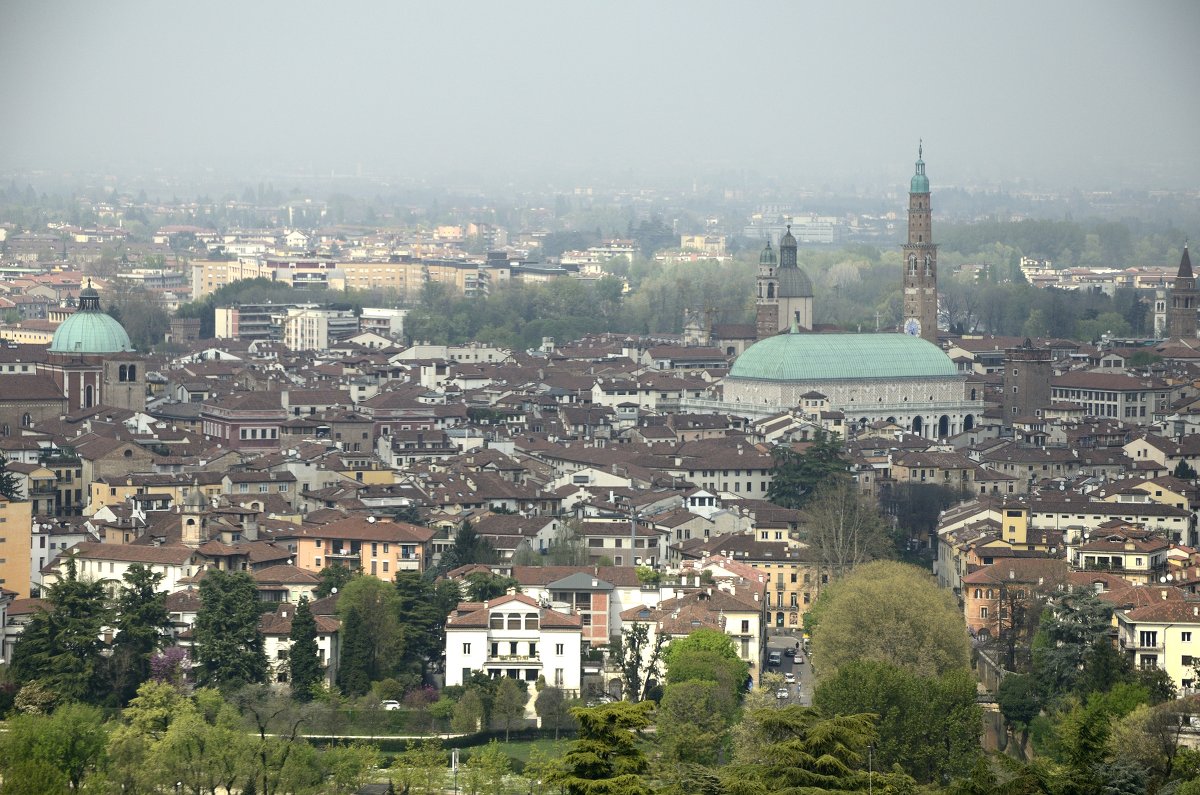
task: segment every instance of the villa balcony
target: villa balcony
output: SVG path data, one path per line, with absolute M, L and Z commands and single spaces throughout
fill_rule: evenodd
M 521 664 L 528 665 L 530 664 L 541 665 L 541 660 L 539 655 L 515 654 L 503 654 L 494 656 L 489 654 L 487 660 L 487 664 Z

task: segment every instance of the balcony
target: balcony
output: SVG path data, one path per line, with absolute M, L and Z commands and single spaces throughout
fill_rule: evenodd
M 506 664 L 510 663 L 521 664 L 536 664 L 540 665 L 541 660 L 539 655 L 513 654 L 492 655 L 489 653 L 487 663 Z
M 325 552 L 325 557 L 333 559 L 348 559 L 356 561 L 360 561 L 361 557 L 360 552 L 357 550 L 344 549 L 336 550 L 331 549 Z

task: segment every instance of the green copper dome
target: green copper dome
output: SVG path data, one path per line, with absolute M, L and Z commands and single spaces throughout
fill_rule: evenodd
M 118 321 L 101 311 L 98 293 L 89 285 L 80 292 L 78 311 L 59 326 L 53 337 L 48 351 L 58 353 L 99 354 L 129 351 L 133 350 L 128 334 Z
M 949 357 L 937 346 L 920 338 L 903 334 L 793 333 L 772 336 L 753 345 L 737 358 L 729 374 L 728 379 L 775 381 L 826 381 L 856 379 L 902 378 L 935 378 L 957 376 L 957 368 Z
M 925 173 L 925 164 L 923 160 L 923 144 L 919 144 L 918 160 L 916 162 L 915 173 L 910 182 L 910 193 L 930 193 L 929 181 Z
M 759 265 L 774 265 L 778 262 L 774 251 L 771 246 L 770 242 L 768 239 L 766 246 L 760 254 Z

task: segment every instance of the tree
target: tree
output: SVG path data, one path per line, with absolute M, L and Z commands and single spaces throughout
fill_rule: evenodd
M 200 684 L 216 686 L 226 690 L 235 690 L 248 684 L 261 683 L 266 679 L 267 667 L 263 636 L 259 628 L 259 597 L 254 581 L 247 572 L 230 572 L 214 569 L 208 571 L 200 583 L 201 604 L 194 627 L 197 678 Z
M 548 686 L 541 689 L 536 696 L 534 707 L 543 729 L 553 728 L 556 741 L 559 737 L 559 730 L 566 728 L 573 728 L 574 722 L 567 700 L 561 688 Z
M 443 795 L 447 766 L 446 754 L 438 738 L 429 738 L 418 743 L 412 742 L 395 760 L 392 769 L 403 792 L 413 795 Z
M 454 706 L 451 721 L 451 729 L 456 732 L 463 733 L 473 733 L 478 731 L 484 718 L 484 704 L 477 689 L 469 687 Z
M 855 485 L 847 480 L 836 480 L 817 489 L 808 503 L 809 525 L 808 542 L 814 549 L 822 566 L 835 578 L 839 579 L 853 568 L 873 559 L 888 556 L 892 546 L 887 536 L 884 523 L 875 502 L 861 495 Z
M 301 726 L 310 719 L 311 706 L 299 705 L 290 698 L 264 685 L 250 685 L 237 692 L 236 701 L 238 708 L 250 723 L 255 737 L 251 748 L 255 761 L 255 773 L 262 795 L 293 792 L 298 788 L 314 787 L 320 783 L 320 772 L 316 767 L 313 750 L 301 736 Z
M 314 687 L 323 680 L 323 671 L 318 652 L 316 623 L 310 608 L 307 596 L 301 596 L 296 608 L 291 627 L 290 638 L 291 644 L 288 653 L 288 665 L 292 695 L 296 700 L 304 702 L 312 700 Z
M 548 545 L 547 552 L 545 559 L 547 565 L 562 566 L 580 566 L 587 565 L 590 561 L 590 554 L 581 535 L 581 525 L 578 519 L 572 519 L 559 525 L 554 537 Z
M 111 620 L 106 606 L 103 583 L 79 580 L 74 556 L 68 556 L 65 575 L 48 587 L 46 594 L 49 609 L 37 612 L 24 629 L 13 651 L 11 666 L 15 680 L 23 685 L 37 681 L 59 699 L 87 701 L 97 696 L 102 659 L 101 631 Z
M 49 715 L 19 715 L 9 720 L 6 733 L 0 737 L 0 768 L 4 781 L 2 792 L 44 793 L 48 795 L 65 791 L 79 791 L 88 773 L 98 768 L 102 763 L 107 742 L 107 729 L 102 711 L 94 707 L 81 704 L 66 704 Z M 69 786 L 58 789 L 44 788 L 59 781 Z
M 898 792 L 913 792 L 913 780 L 904 774 L 864 770 L 868 747 L 875 739 L 873 716 L 860 714 L 829 717 L 818 709 L 791 705 L 780 709 L 758 708 L 749 716 L 755 731 L 739 735 L 739 743 L 748 743 L 750 747 L 735 748 L 735 762 L 719 771 L 728 795 L 748 795 L 752 793 L 833 792 L 861 792 L 868 789 Z
M 718 763 L 725 734 L 729 728 L 732 717 L 728 693 L 715 681 L 697 680 L 668 683 L 657 711 L 656 737 L 665 758 L 671 764 L 687 763 L 711 765 Z M 700 656 L 711 656 L 713 652 L 702 652 Z
M 478 602 L 487 601 L 505 595 L 510 588 L 520 593 L 520 586 L 514 578 L 501 576 L 485 572 L 473 572 L 466 577 L 468 600 Z
M 1108 754 L 1114 761 L 1123 762 L 1147 774 L 1150 780 L 1146 791 L 1154 791 L 1172 778 L 1197 779 L 1194 760 L 1185 755 L 1180 745 L 1180 739 L 1198 705 L 1196 696 L 1153 706 L 1142 704 L 1114 721 L 1108 743 Z
M 506 780 L 511 772 L 511 763 L 508 756 L 496 740 L 492 740 L 486 746 L 473 752 L 463 768 L 463 792 L 467 795 L 502 795 L 509 791 Z
M 926 572 L 911 565 L 888 561 L 878 561 L 858 567 L 842 580 L 822 592 L 818 603 L 824 602 L 812 639 L 815 655 L 820 661 L 820 676 L 835 676 L 839 667 L 855 661 L 876 660 L 923 675 L 935 675 L 968 666 L 969 646 L 963 616 L 950 594 L 937 586 Z
M 908 552 L 908 539 L 928 536 L 935 532 L 940 512 L 964 498 L 963 490 L 935 483 L 907 482 L 893 484 L 885 492 L 881 500 L 887 514 L 895 519 L 898 532 L 895 540 L 901 546 L 900 553 Z
M 371 642 L 364 625 L 361 610 L 357 607 L 352 607 L 342 614 L 341 641 L 341 653 L 337 675 L 337 686 L 348 696 L 360 696 L 369 691 L 371 682 L 370 668 L 371 652 Z
M 1044 703 L 1048 703 L 1068 693 L 1079 692 L 1087 662 L 1092 649 L 1098 644 L 1109 643 L 1108 634 L 1111 628 L 1112 608 L 1087 589 L 1076 589 L 1057 598 L 1042 612 L 1039 629 L 1033 640 L 1032 669 Z
M 158 589 L 164 576 L 139 563 L 130 566 L 123 576 L 124 583 L 116 598 L 116 630 L 110 664 L 114 671 L 114 683 L 120 703 L 126 702 L 151 674 L 151 659 L 170 638 L 172 624 L 165 606 L 166 594 Z
M 997 689 L 996 698 L 1002 714 L 1007 722 L 1015 728 L 1027 728 L 1040 711 L 1041 707 L 1036 684 L 1030 675 L 1010 673 L 1004 677 Z
M 848 465 L 841 452 L 841 446 L 837 438 L 818 430 L 809 446 L 801 453 L 787 447 L 777 446 L 771 450 L 775 463 L 772 473 L 772 480 L 767 492 L 767 500 L 784 507 L 793 508 L 804 507 L 818 488 L 848 477 Z
M 830 715 L 872 714 L 877 716 L 874 752 L 876 761 L 883 770 L 898 765 L 920 782 L 930 783 L 968 774 L 980 752 L 979 740 L 982 733 L 982 714 L 975 702 L 976 686 L 969 669 L 965 667 L 936 676 L 922 676 L 883 662 L 866 660 L 842 665 L 835 676 L 823 678 L 814 694 L 814 705 Z
M 748 664 L 739 657 L 731 637 L 719 630 L 700 628 L 683 638 L 677 639 L 667 646 L 663 656 L 667 670 L 667 681 L 671 685 L 697 680 L 714 682 L 720 689 L 721 713 L 731 716 L 748 677 Z
M 492 706 L 492 721 L 505 729 L 505 741 L 509 742 L 510 732 L 512 727 L 524 720 L 526 706 L 528 699 L 525 683 L 510 677 L 501 677 Z
M 465 565 L 481 563 L 485 564 L 495 562 L 497 556 L 495 551 L 487 540 L 476 533 L 470 521 L 464 520 L 456 534 L 452 545 L 443 555 L 438 567 L 439 571 L 443 573 Z
M 1193 481 L 1197 479 L 1197 471 L 1188 463 L 1186 459 L 1181 459 L 1172 473 L 1174 478 L 1187 481 Z M 3 493 L 3 489 L 0 485 L 0 493 Z
M 462 598 L 459 584 L 448 580 L 440 580 L 433 583 L 416 571 L 401 571 L 395 577 L 395 592 L 397 596 L 395 611 L 401 631 L 402 652 L 400 659 L 403 666 L 418 670 L 418 675 L 426 669 L 430 660 L 438 658 L 444 650 L 445 642 L 444 634 L 446 619 Z
M 1110 716 L 1099 703 L 1086 705 L 1077 704 L 1060 719 L 1057 729 L 1057 747 L 1055 751 L 1059 761 L 1067 766 L 1066 780 L 1071 788 L 1067 791 L 1095 792 L 1100 790 L 1101 778 L 1098 768 L 1105 758 L 1107 745 L 1110 734 Z
M 320 582 L 314 590 L 314 596 L 319 599 L 326 598 L 336 591 L 341 591 L 350 580 L 356 576 L 355 572 L 348 567 L 340 564 L 325 565 L 319 573 Z
M 357 742 L 346 745 L 332 745 L 323 752 L 322 766 L 328 771 L 330 782 L 335 793 L 354 793 L 360 791 L 363 786 L 373 781 L 375 771 L 379 768 L 382 758 L 378 747 Z
M 564 756 L 562 768 L 554 774 L 551 781 L 564 789 L 570 795 L 651 795 L 652 791 L 642 776 L 649 770 L 649 763 L 639 744 L 640 732 L 650 725 L 650 703 L 617 702 L 592 708 L 576 708 L 572 711 L 580 723 L 579 737 Z
M 660 664 L 666 639 L 662 633 L 656 633 L 653 643 L 649 640 L 649 628 L 647 624 L 636 622 L 627 629 L 622 629 L 619 656 L 619 665 L 625 699 L 632 701 L 640 701 L 645 699 L 651 686 L 661 678 Z
M 351 611 L 358 612 L 357 636 L 353 641 L 366 649 L 365 670 L 369 681 L 377 681 L 391 674 L 397 667 L 397 662 L 403 657 L 404 649 L 403 631 L 398 613 L 400 601 L 396 588 L 374 577 L 364 576 L 351 579 L 340 592 L 337 608 L 340 616 L 347 622 Z M 350 629 L 345 632 L 347 645 L 350 641 Z
M 16 474 L 7 468 L 8 460 L 2 455 L 0 455 L 0 496 L 11 501 L 19 501 L 23 499 L 22 488 Z
M 535 745 L 531 750 L 527 761 L 522 771 L 522 778 L 528 782 L 529 792 L 533 795 L 548 795 L 551 791 L 549 782 L 557 776 L 562 769 L 561 759 L 555 756 L 551 756 Z

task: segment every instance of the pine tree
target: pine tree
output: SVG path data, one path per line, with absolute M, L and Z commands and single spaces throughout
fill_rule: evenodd
M 369 673 L 371 652 L 371 642 L 366 632 L 360 611 L 356 608 L 351 608 L 346 615 L 342 626 L 341 653 L 336 683 L 346 696 L 361 696 L 369 690 L 371 682 Z
M 171 622 L 165 606 L 166 594 L 158 589 L 164 576 L 141 564 L 132 564 L 123 576 L 124 583 L 117 597 L 115 626 L 117 630 L 109 663 L 116 692 L 122 703 L 133 697 L 141 683 L 150 677 L 150 658 L 162 648 L 170 636 Z
M 254 582 L 247 573 L 210 570 L 200 582 L 201 607 L 198 612 L 194 628 L 198 679 L 200 684 L 236 689 L 248 684 L 264 682 L 267 668 L 263 636 L 259 628 L 259 598 Z
M 297 605 L 290 633 L 291 646 L 288 654 L 292 696 L 298 701 L 306 702 L 312 699 L 314 686 L 321 681 L 323 672 L 318 653 L 316 623 L 310 608 L 307 596 L 302 596 Z
M 8 470 L 7 466 L 8 462 L 4 456 L 0 455 L 0 496 L 12 501 L 18 501 L 22 499 L 22 490 L 17 478 L 16 474 Z
M 105 593 L 102 584 L 78 579 L 75 557 L 68 557 L 65 577 L 48 587 L 46 597 L 51 609 L 34 614 L 14 649 L 11 664 L 15 679 L 22 684 L 39 681 L 62 700 L 91 700 L 98 694 L 98 676 L 102 660 L 101 630 L 109 622 L 109 612 L 105 605 Z

